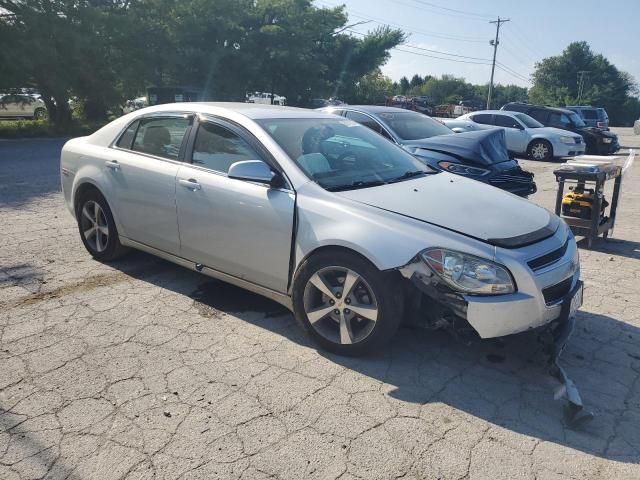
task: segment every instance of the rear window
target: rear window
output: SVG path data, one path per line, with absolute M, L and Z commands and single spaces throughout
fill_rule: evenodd
M 453 133 L 452 130 L 441 123 L 425 115 L 414 112 L 382 112 L 377 115 L 385 125 L 400 138 L 406 140 L 416 140 L 441 135 L 448 135 Z
M 583 118 L 589 120 L 597 120 L 598 118 L 598 113 L 596 110 L 592 109 L 584 109 L 580 111 L 582 115 Z
M 177 117 L 173 118 L 154 118 L 142 120 L 136 134 L 132 149 L 141 152 L 156 156 L 174 160 L 178 158 L 179 151 L 184 137 L 189 125 L 189 119 L 182 117 Z
M 474 122 L 481 124 L 485 124 L 489 125 L 493 124 L 492 121 L 492 114 L 478 114 L 471 116 L 471 118 Z

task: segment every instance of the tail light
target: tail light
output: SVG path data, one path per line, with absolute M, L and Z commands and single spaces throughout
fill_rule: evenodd
M 605 127 L 605 123 L 603 122 L 598 121 L 597 123 L 596 121 L 596 126 L 597 128 L 601 128 L 604 129 Z

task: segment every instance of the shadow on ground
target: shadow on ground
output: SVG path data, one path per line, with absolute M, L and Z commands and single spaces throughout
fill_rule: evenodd
M 579 431 L 569 430 L 564 421 L 563 410 L 564 400 L 553 400 L 558 384 L 546 371 L 545 360 L 534 337 L 526 334 L 509 337 L 502 341 L 478 341 L 470 345 L 462 344 L 446 333 L 402 328 L 385 351 L 363 358 L 350 358 L 318 352 L 332 362 L 381 382 L 389 396 L 411 404 L 433 406 L 434 415 L 438 414 L 437 404 L 444 403 L 465 414 L 515 432 L 605 458 L 626 463 L 640 463 L 640 368 L 640 329 L 608 316 L 579 312 L 576 330 L 563 354 L 561 362 L 580 389 L 586 407 L 596 413 L 596 419 Z M 276 303 L 231 285 L 208 278 L 138 252 L 113 266 L 134 277 L 191 297 L 202 313 L 225 312 L 306 346 L 312 345 L 288 310 Z M 246 312 L 261 312 L 263 316 L 245 315 Z

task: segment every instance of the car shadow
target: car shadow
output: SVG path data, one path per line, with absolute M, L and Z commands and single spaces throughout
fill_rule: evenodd
M 582 238 L 577 242 L 579 247 L 588 250 L 604 253 L 608 253 L 627 258 L 631 258 L 640 259 L 640 242 L 614 238 L 603 239 L 602 237 L 598 237 L 593 243 L 591 248 L 587 247 L 587 238 Z
M 456 414 L 472 422 L 481 420 L 498 429 L 507 429 L 534 439 L 551 442 L 599 457 L 634 464 L 640 463 L 640 448 L 637 441 L 640 428 L 640 381 L 640 332 L 638 328 L 605 315 L 579 311 L 576 330 L 561 357 L 561 363 L 579 388 L 586 408 L 595 412 L 595 420 L 574 431 L 565 422 L 563 411 L 564 399 L 553 399 L 560 385 L 548 373 L 547 364 L 536 339 L 530 334 L 515 335 L 502 340 L 476 341 L 467 345 L 445 332 L 403 327 L 383 351 L 365 357 L 355 358 L 336 355 L 319 350 L 319 354 L 335 364 L 380 382 L 382 390 L 392 398 L 421 409 L 422 414 L 446 423 L 450 421 L 439 407 L 444 404 L 456 409 Z M 133 260 L 123 260 L 113 265 L 132 276 L 191 297 L 202 313 L 225 312 L 302 345 L 313 347 L 312 343 L 286 308 L 270 300 L 242 289 L 181 268 L 159 259 L 157 264 L 146 254 L 135 252 Z M 151 261 L 155 265 L 151 274 L 147 267 Z M 135 268 L 140 261 L 146 268 Z M 206 315 L 215 321 L 215 315 Z

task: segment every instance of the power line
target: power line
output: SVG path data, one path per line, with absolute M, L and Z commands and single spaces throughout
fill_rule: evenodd
M 480 62 L 454 59 L 453 58 L 439 57 L 432 55 L 422 53 L 403 49 L 399 47 L 394 47 L 393 50 L 395 50 L 420 56 L 431 58 L 459 63 L 473 64 L 480 65 L 491 65 L 491 63 Z
M 476 43 L 483 43 L 486 41 L 480 37 L 468 37 L 445 34 L 438 32 L 434 32 L 423 30 L 418 30 L 412 29 L 405 25 L 392 22 L 376 17 L 369 16 L 357 10 L 350 9 L 348 12 L 349 16 L 371 21 L 377 24 L 385 26 L 392 26 L 403 29 L 405 31 L 414 34 L 424 36 L 444 39 L 458 41 Z M 334 5 L 324 2 L 318 2 L 325 7 L 334 7 L 340 5 L 334 4 Z
M 452 56 L 455 57 L 475 60 L 479 60 L 487 62 L 491 61 L 490 59 L 477 57 L 467 56 L 450 53 L 426 48 L 417 46 L 408 43 L 404 43 L 403 46 L 412 48 L 424 51 L 435 53 L 442 55 Z
M 489 65 L 490 59 L 460 55 L 422 47 L 414 45 L 407 43 L 402 44 L 402 46 L 405 47 L 428 52 L 436 53 L 440 55 L 444 55 L 467 59 L 475 60 L 479 60 L 487 63 L 483 63 Z M 349 32 L 361 36 L 366 36 L 364 33 L 349 29 L 345 30 Z M 411 53 L 419 53 L 417 52 L 408 52 Z M 432 58 L 438 58 L 437 56 Z
M 497 61 L 495 66 L 504 72 L 520 80 L 530 83 L 531 80 L 515 71 Z
M 492 15 L 482 14 L 471 12 L 464 11 L 441 6 L 422 0 L 412 0 L 415 2 L 424 5 L 443 10 L 460 14 L 467 16 L 480 17 L 481 19 L 494 18 L 496 17 Z

